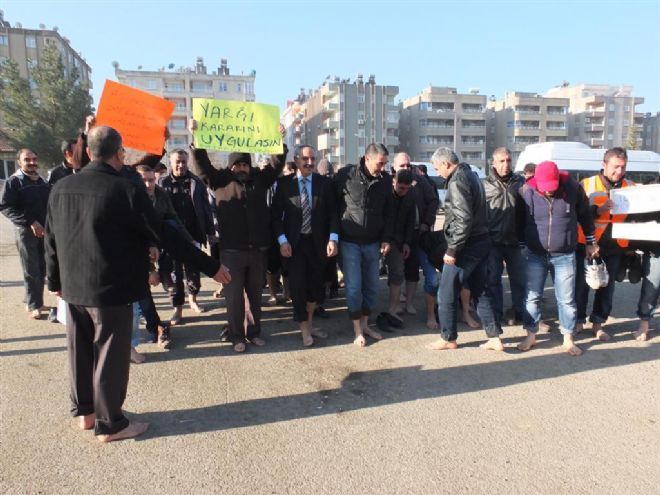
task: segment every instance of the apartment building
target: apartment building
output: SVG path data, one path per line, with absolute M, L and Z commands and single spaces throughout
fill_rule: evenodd
M 407 152 L 413 161 L 429 161 L 434 151 L 439 147 L 446 146 L 454 149 L 462 160 L 483 169 L 486 164 L 486 95 L 480 95 L 478 90 L 471 90 L 466 94 L 459 94 L 456 88 L 444 87 L 429 87 L 424 89 L 417 95 L 402 101 L 400 108 L 401 113 L 399 127 L 400 150 Z
M 23 28 L 22 23 L 16 22 L 13 27 L 4 18 L 4 13 L 0 9 L 0 62 L 11 60 L 17 63 L 20 75 L 29 81 L 32 88 L 37 89 L 31 73 L 38 65 L 44 49 L 49 46 L 55 46 L 61 54 L 65 71 L 70 71 L 75 67 L 78 71 L 81 84 L 91 88 L 91 69 L 81 54 L 71 46 L 68 39 L 60 34 L 57 27 L 47 28 L 42 24 L 36 29 Z M 4 179 L 13 173 L 15 169 L 15 156 L 17 149 L 0 139 L 0 179 Z M 0 127 L 3 127 L 3 118 L 0 112 Z
M 488 160 L 497 147 L 506 147 L 511 151 L 512 159 L 514 164 L 526 145 L 547 142 L 566 141 L 568 132 L 567 122 L 569 102 L 568 98 L 554 98 L 542 96 L 536 93 L 522 92 L 507 92 L 501 100 L 491 99 L 487 105 L 487 120 L 488 124 L 487 143 Z
M 660 154 L 660 112 L 655 113 L 657 114 L 646 113 L 643 121 L 642 144 L 642 149 L 655 152 Z
M 187 130 L 189 120 L 192 116 L 192 98 L 210 98 L 251 102 L 255 101 L 254 85 L 257 72 L 253 71 L 248 75 L 231 75 L 226 59 L 221 59 L 219 67 L 213 71 L 208 71 L 202 57 L 197 57 L 195 67 L 180 67 L 175 69 L 173 63 L 167 68 L 163 67 L 156 71 L 119 69 L 119 64 L 115 62 L 115 73 L 117 80 L 121 83 L 164 98 L 174 102 L 176 106 L 169 124 L 170 137 L 165 146 L 168 151 L 175 148 L 185 147 L 190 144 L 191 138 Z M 213 159 L 222 159 L 227 153 L 211 153 Z
M 549 97 L 569 98 L 568 135 L 568 140 L 582 142 L 593 148 L 607 148 L 626 145 L 631 126 L 635 126 L 637 138 L 637 149 L 642 147 L 642 139 L 644 114 L 636 111 L 636 106 L 644 103 L 644 98 L 632 96 L 633 86 L 625 86 L 594 84 L 587 84 L 571 85 L 565 83 L 560 86 L 550 89 L 545 95 Z
M 392 153 L 399 143 L 398 136 L 399 112 L 394 100 L 398 93 L 398 86 L 377 85 L 374 74 L 365 82 L 363 75 L 359 74 L 354 81 L 328 78 L 318 89 L 307 94 L 303 90 L 295 101 L 290 102 L 285 113 L 288 133 L 297 144 L 303 143 L 315 146 L 320 156 L 339 166 L 358 163 L 368 144 L 383 143 Z

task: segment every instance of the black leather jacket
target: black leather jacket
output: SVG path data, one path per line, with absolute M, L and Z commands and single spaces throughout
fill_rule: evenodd
M 489 232 L 492 242 L 499 245 L 512 246 L 518 246 L 524 239 L 525 213 L 525 206 L 519 192 L 525 181 L 520 175 L 512 174 L 504 181 L 493 169 L 489 176 L 482 181 L 486 196 Z
M 447 255 L 456 257 L 469 241 L 488 237 L 487 209 L 483 187 L 478 177 L 466 163 L 460 163 L 447 180 L 447 191 L 445 201 L 445 217 L 444 230 L 447 243 Z

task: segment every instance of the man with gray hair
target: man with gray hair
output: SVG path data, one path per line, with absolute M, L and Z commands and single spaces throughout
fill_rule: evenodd
M 468 286 L 476 303 L 477 311 L 489 339 L 481 347 L 494 350 L 503 350 L 503 345 L 499 337 L 501 330 L 495 320 L 489 295 L 484 289 L 487 273 L 488 254 L 491 247 L 488 230 L 487 210 L 484 191 L 479 180 L 467 163 L 459 163 L 459 159 L 455 152 L 448 148 L 438 148 L 433 155 L 431 161 L 438 174 L 447 181 L 447 192 L 445 202 L 445 215 L 444 232 L 447 243 L 447 249 L 443 258 L 444 264 L 441 276 L 438 299 L 441 339 L 430 344 L 429 348 L 435 350 L 457 349 L 457 305 L 460 291 L 463 286 Z

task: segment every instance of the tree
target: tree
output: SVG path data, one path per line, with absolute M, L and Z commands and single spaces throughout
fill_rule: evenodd
M 628 150 L 637 150 L 637 130 L 634 121 L 629 127 L 626 142 L 625 148 Z
M 85 117 L 92 112 L 92 99 L 88 88 L 81 84 L 78 70 L 74 67 L 66 71 L 60 53 L 55 46 L 47 46 L 41 54 L 38 65 L 31 70 L 32 82 L 20 77 L 17 63 L 9 59 L 0 64 L 0 111 L 3 115 L 3 125 L 0 129 L 0 136 L 4 138 L 17 149 L 28 148 L 37 154 L 42 165 L 51 166 L 62 161 L 61 140 L 75 138 L 83 124 Z M 33 80 L 34 89 L 30 88 Z

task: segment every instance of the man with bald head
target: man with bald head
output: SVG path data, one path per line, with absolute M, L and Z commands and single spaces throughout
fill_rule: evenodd
M 110 127 L 99 126 L 89 130 L 86 149 L 92 161 L 79 173 L 57 183 L 49 199 L 46 227 L 46 255 L 48 290 L 67 302 L 67 345 L 69 358 L 71 414 L 79 419 L 81 429 L 94 429 L 98 440 L 106 442 L 135 437 L 146 431 L 148 424 L 129 421 L 121 410 L 127 391 L 130 361 L 133 312 L 132 303 L 145 297 L 148 290 L 149 260 L 157 260 L 159 239 L 151 226 L 157 223 L 151 203 L 144 188 L 120 175 L 125 154 L 120 134 Z
M 410 256 L 405 260 L 404 273 L 406 284 L 406 305 L 405 312 L 409 314 L 416 314 L 416 310 L 413 305 L 416 290 L 419 279 L 419 271 L 420 265 L 424 276 L 424 288 L 427 326 L 431 329 L 437 328 L 437 323 L 435 315 L 435 306 L 438 287 L 438 277 L 437 272 L 429 260 L 426 252 L 419 248 L 419 238 L 421 234 L 433 230 L 439 203 L 439 199 L 436 188 L 427 180 L 415 174 L 411 191 L 412 196 L 416 206 L 416 219 Z M 403 151 L 393 156 L 392 169 L 394 174 L 404 169 L 408 170 L 412 169 L 409 155 Z

